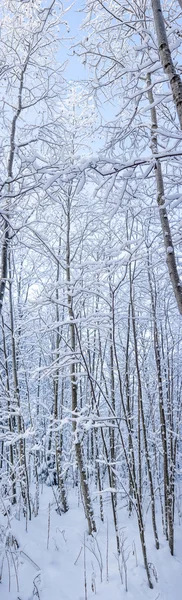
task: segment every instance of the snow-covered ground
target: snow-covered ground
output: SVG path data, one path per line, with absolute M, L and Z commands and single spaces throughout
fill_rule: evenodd
M 16 551 L 13 557 L 5 556 L 2 581 L 0 585 L 0 596 L 1 600 L 60 600 L 91 600 L 96 596 L 100 600 L 120 600 L 125 598 L 131 600 L 181 600 L 182 594 L 182 528 L 181 524 L 176 524 L 175 549 L 175 556 L 171 557 L 166 541 L 160 530 L 160 551 L 155 550 L 151 525 L 147 523 L 146 528 L 148 557 L 153 575 L 154 590 L 150 590 L 148 586 L 143 561 L 135 516 L 128 517 L 125 509 L 119 510 L 119 525 L 124 542 L 123 551 L 126 563 L 128 592 L 125 588 L 125 574 L 123 569 L 123 584 L 119 572 L 115 538 L 109 504 L 105 503 L 106 520 L 104 524 L 97 518 L 98 531 L 95 540 L 86 534 L 86 522 L 84 518 L 82 505 L 78 506 L 78 498 L 75 491 L 71 494 L 70 509 L 67 514 L 60 516 L 56 513 L 53 494 L 51 489 L 45 486 L 40 498 L 40 511 L 38 517 L 33 517 L 26 533 L 26 524 L 23 518 L 20 522 L 14 517 L 11 522 L 12 531 L 19 543 L 17 572 L 18 583 L 12 559 L 16 562 Z M 97 501 L 94 505 L 96 517 L 99 512 Z M 8 517 L 1 517 L 1 523 L 6 521 Z M 50 527 L 48 526 L 49 520 L 50 511 Z

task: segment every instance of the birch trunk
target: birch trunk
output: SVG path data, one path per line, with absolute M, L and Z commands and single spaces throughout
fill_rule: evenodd
M 71 220 L 70 216 L 71 210 L 71 185 L 68 191 L 67 210 L 67 236 L 66 259 L 66 264 L 67 296 L 69 317 L 70 321 L 69 327 L 70 333 L 70 343 L 72 354 L 72 358 L 70 368 L 71 385 L 72 407 L 72 416 L 73 414 L 72 426 L 74 437 L 76 457 L 79 473 L 85 513 L 87 519 L 89 535 L 96 531 L 96 526 L 91 501 L 86 473 L 85 469 L 81 444 L 77 430 L 77 424 L 76 420 L 78 409 L 77 377 L 75 360 L 76 346 L 76 333 L 74 321 L 74 317 L 71 291 L 70 287 L 71 283 L 71 272 L 70 263 L 71 259 L 70 254 L 70 232 Z
M 144 407 L 142 388 L 142 384 L 141 380 L 139 362 L 139 357 L 136 326 L 135 311 L 133 296 L 131 289 L 131 294 L 130 298 L 132 319 L 133 333 L 134 345 L 136 368 L 137 372 L 138 384 L 138 400 L 139 410 L 141 417 L 141 421 L 143 433 L 144 448 L 148 474 L 150 488 L 151 502 L 152 520 L 154 536 L 155 541 L 156 549 L 159 549 L 159 541 L 156 520 L 155 496 L 151 465 L 151 460 L 150 460 L 148 444 L 146 424 L 145 422 Z M 141 464 L 141 454 L 139 458 Z
M 151 277 L 150 269 L 148 269 L 148 275 L 151 298 L 151 302 L 154 330 L 154 349 L 158 384 L 159 406 L 160 424 L 161 436 L 163 451 L 163 464 L 164 486 L 165 521 L 165 529 L 166 537 L 169 542 L 170 551 L 173 556 L 174 553 L 174 532 L 173 509 L 173 501 L 170 484 L 170 462 L 168 438 L 168 431 L 164 401 L 163 386 L 163 371 L 161 362 L 160 341 L 157 320 L 155 301 Z
M 173 97 L 174 102 L 178 116 L 181 130 L 182 128 L 182 82 L 180 77 L 176 70 L 172 59 L 171 52 L 169 47 L 165 24 L 161 6 L 160 0 L 151 0 L 151 4 L 153 13 L 156 32 L 161 63 L 163 67 L 164 73 L 168 75 L 170 85 Z
M 29 516 L 29 520 L 31 520 L 31 507 L 29 489 L 29 481 L 27 464 L 26 457 L 26 444 L 24 434 L 24 423 L 21 411 L 20 394 L 18 373 L 17 362 L 17 353 L 15 337 L 14 320 L 13 302 L 12 285 L 12 281 L 11 258 L 10 249 L 8 248 L 9 279 L 9 295 L 10 317 L 11 336 L 12 352 L 12 365 L 14 384 L 14 392 L 15 402 L 18 409 L 17 424 L 18 422 L 19 448 L 20 479 L 20 485 L 24 507 L 24 513 L 26 517 L 28 512 Z
M 57 324 L 56 331 L 55 351 L 56 365 L 56 369 L 54 381 L 54 412 L 55 434 L 55 453 L 57 476 L 58 480 L 58 484 L 59 504 L 61 505 L 61 509 L 64 513 L 68 511 L 69 508 L 67 500 L 65 486 L 62 474 L 62 463 L 61 440 L 61 435 L 59 431 L 58 422 L 60 417 L 59 410 L 59 386 L 60 368 L 59 364 L 60 360 L 60 343 L 62 335 L 62 332 L 59 325 L 60 318 L 59 309 L 59 289 L 58 289 L 60 277 L 60 264 L 58 261 L 57 265 L 56 286 L 56 320 Z M 59 243 L 59 255 L 61 248 L 61 237 Z
M 168 216 L 167 211 L 164 205 L 165 202 L 164 197 L 164 185 L 161 164 L 157 158 L 156 162 L 155 171 L 157 190 L 157 201 L 159 209 L 159 213 L 163 237 L 163 240 L 166 253 L 166 261 L 171 282 L 178 307 L 180 314 L 182 314 L 182 285 L 179 277 L 176 260 L 174 247 L 172 238 Z M 156 110 L 154 104 L 154 98 L 151 86 L 151 76 L 149 73 L 147 76 L 148 94 L 148 98 L 151 105 L 151 134 L 152 150 L 154 155 L 158 154 L 157 133 L 157 115 Z

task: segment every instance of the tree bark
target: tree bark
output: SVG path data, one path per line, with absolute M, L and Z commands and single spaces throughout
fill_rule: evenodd
M 164 205 L 165 203 L 164 196 L 165 192 L 161 165 L 160 161 L 157 158 L 155 167 L 155 171 L 157 190 L 157 201 L 159 209 L 159 213 L 163 237 L 163 240 L 166 253 L 166 261 L 170 278 L 177 304 L 180 314 L 182 314 L 182 285 L 179 277 L 174 248 L 170 227 L 167 211 Z M 156 110 L 154 104 L 154 98 L 151 86 L 151 76 L 149 73 L 147 76 L 148 94 L 148 98 L 151 105 L 151 148 L 153 152 L 154 156 L 158 153 L 157 134 L 157 115 Z
M 153 13 L 156 32 L 161 63 L 163 67 L 164 73 L 168 75 L 170 85 L 179 120 L 181 130 L 182 128 L 182 82 L 180 77 L 176 70 L 173 62 L 166 32 L 165 24 L 161 6 L 160 0 L 151 0 L 152 9 Z
M 70 322 L 69 326 L 70 334 L 70 344 L 72 352 L 72 359 L 70 367 L 71 388 L 72 404 L 72 413 L 73 417 L 72 426 L 74 436 L 76 460 L 77 462 L 80 478 L 81 487 L 85 512 L 88 524 L 88 529 L 89 535 L 96 531 L 96 527 L 89 490 L 86 472 L 84 464 L 82 449 L 77 428 L 78 397 L 77 390 L 77 377 L 75 360 L 76 344 L 76 335 L 72 302 L 72 298 L 70 286 L 71 279 L 70 256 L 70 229 L 71 223 L 70 219 L 71 203 L 71 185 L 68 191 L 67 210 L 67 237 L 66 260 L 67 265 L 66 270 L 67 290 L 68 310 Z

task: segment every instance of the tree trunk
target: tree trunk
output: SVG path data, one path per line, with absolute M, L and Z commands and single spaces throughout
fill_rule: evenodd
M 164 205 L 165 201 L 164 196 L 164 185 L 161 165 L 160 161 L 156 159 L 155 171 L 157 190 L 157 201 L 159 209 L 159 213 L 163 237 L 163 240 L 166 253 L 166 261 L 171 282 L 178 307 L 180 314 L 182 314 L 182 285 L 179 277 L 176 260 L 174 247 L 172 238 L 168 216 L 167 211 Z M 151 109 L 151 119 L 152 123 L 151 128 L 151 135 L 152 149 L 154 156 L 158 153 L 157 136 L 157 115 L 156 110 L 154 105 L 154 98 L 153 93 L 151 87 L 151 76 L 150 74 L 147 75 L 148 95 L 149 101 L 152 106 Z
M 163 67 L 164 73 L 168 75 L 170 85 L 173 97 L 174 102 L 178 116 L 181 130 L 182 128 L 182 82 L 180 77 L 177 73 L 173 62 L 166 32 L 165 24 L 161 6 L 160 0 L 151 0 L 152 9 L 153 13 L 156 32 L 158 42 L 159 52 L 161 63 Z
M 88 524 L 89 535 L 96 531 L 96 526 L 91 501 L 88 484 L 83 458 L 81 443 L 79 438 L 79 434 L 77 430 L 77 416 L 78 408 L 77 385 L 77 377 L 75 361 L 76 345 L 76 334 L 74 320 L 74 316 L 72 304 L 72 297 L 70 287 L 71 276 L 70 261 L 70 228 L 71 194 L 71 185 L 68 191 L 67 208 L 67 238 L 66 259 L 67 265 L 66 269 L 67 287 L 67 292 L 68 310 L 70 321 L 69 327 L 70 333 L 70 344 L 72 352 L 72 359 L 70 367 L 71 386 L 72 404 L 72 425 L 74 437 L 76 459 L 80 476 L 80 480 L 82 493 L 85 512 Z

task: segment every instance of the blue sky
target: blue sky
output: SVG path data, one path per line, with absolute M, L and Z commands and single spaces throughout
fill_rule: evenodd
M 85 68 L 82 64 L 80 59 L 73 55 L 73 50 L 69 48 L 77 42 L 84 36 L 84 32 L 80 30 L 80 26 L 84 18 L 84 14 L 83 9 L 84 3 L 80 0 L 75 0 L 74 4 L 69 11 L 65 14 L 65 19 L 68 23 L 70 30 L 66 37 L 68 38 L 61 47 L 58 56 L 60 61 L 63 62 L 69 59 L 69 63 L 66 69 L 65 75 L 68 80 L 77 80 L 86 79 L 86 75 Z M 65 8 L 69 7 L 71 4 L 70 0 L 65 0 L 64 4 Z
M 68 63 L 63 76 L 69 81 L 87 81 L 89 78 L 89 74 L 86 67 L 82 64 L 81 59 L 74 54 L 72 46 L 76 45 L 86 34 L 86 30 L 80 28 L 85 16 L 84 7 L 86 3 L 85 0 L 75 0 L 75 1 L 70 9 L 65 15 L 65 19 L 68 23 L 69 29 L 69 33 L 66 33 L 65 28 L 61 28 L 61 34 L 65 36 L 66 40 L 61 43 L 58 58 L 62 64 L 66 59 Z M 113 118 L 115 114 L 115 107 L 109 102 L 105 101 L 100 108 L 102 116 L 106 122 Z M 66 8 L 71 5 L 71 0 L 64 0 L 64 7 Z

